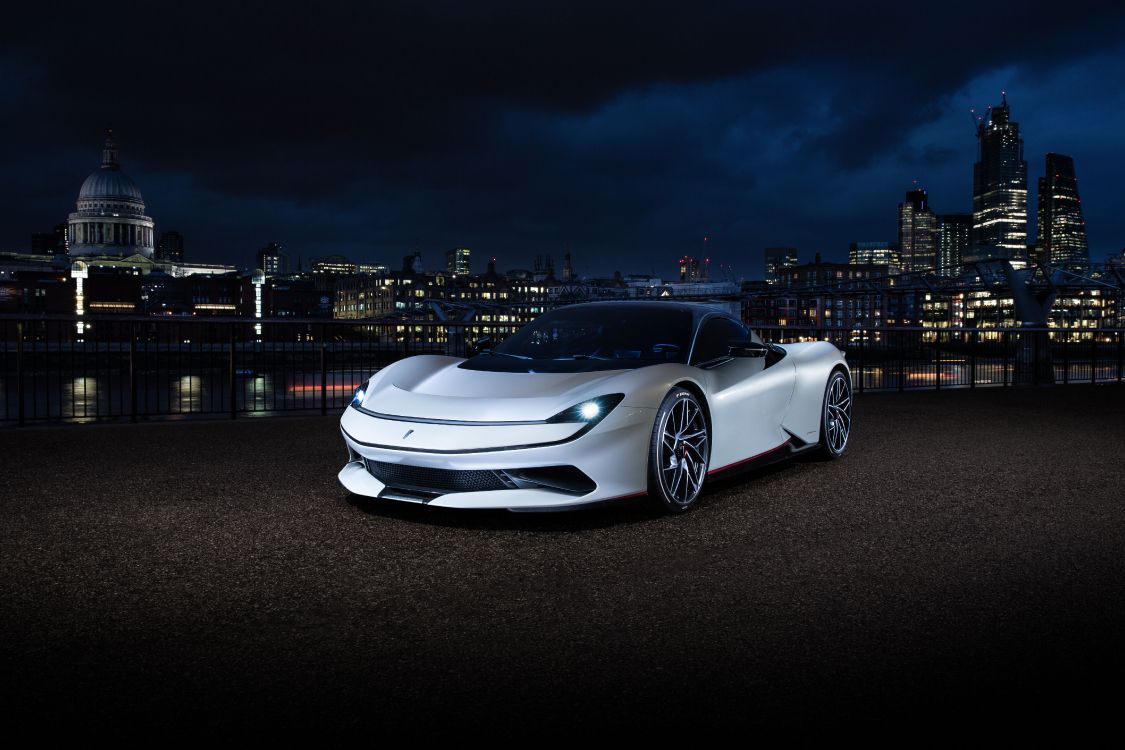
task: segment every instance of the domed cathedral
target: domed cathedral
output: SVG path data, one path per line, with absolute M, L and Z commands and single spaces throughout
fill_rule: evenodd
M 108 131 L 100 169 L 91 174 L 82 185 L 77 202 L 77 210 L 69 215 L 69 251 L 71 256 L 142 256 L 152 259 L 154 248 L 154 222 L 145 212 L 145 205 L 140 191 L 131 179 L 121 170 L 112 131 Z

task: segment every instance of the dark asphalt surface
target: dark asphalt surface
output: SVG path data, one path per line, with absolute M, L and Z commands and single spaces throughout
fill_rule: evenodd
M 1125 387 L 1075 387 L 865 395 L 857 399 L 857 432 L 843 461 L 789 463 L 710 487 L 699 510 L 680 517 L 659 516 L 637 501 L 574 513 L 539 516 L 446 511 L 350 498 L 334 479 L 345 455 L 334 417 L 10 429 L 0 432 L 3 482 L 0 571 L 0 656 L 6 724 L 75 731 L 132 731 L 151 726 L 225 736 L 243 730 L 392 731 L 489 739 L 522 733 L 720 730 L 760 721 L 985 717 L 1002 723 L 1017 714 L 1110 721 L 1122 705 L 1125 662 Z

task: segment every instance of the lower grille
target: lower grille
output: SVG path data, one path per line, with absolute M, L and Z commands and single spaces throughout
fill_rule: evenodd
M 405 491 L 420 498 L 432 498 L 448 493 L 519 489 L 543 489 L 570 495 L 580 496 L 596 490 L 596 483 L 574 466 L 556 466 L 501 470 L 453 470 L 423 467 L 370 460 L 365 460 L 366 467 L 370 474 L 386 485 L 388 489 Z
M 470 492 L 509 489 L 514 488 L 514 484 L 506 483 L 496 471 L 486 470 L 452 470 L 421 467 L 368 460 L 367 465 L 368 471 L 374 476 L 389 487 L 410 489 L 437 494 L 456 492 Z

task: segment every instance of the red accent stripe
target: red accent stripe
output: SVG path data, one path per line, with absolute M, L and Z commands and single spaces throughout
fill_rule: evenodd
M 648 494 L 646 489 L 645 491 L 636 492 L 628 494 L 606 498 L 600 502 L 605 502 L 633 498 L 643 496 Z
M 751 457 L 735 462 L 719 468 L 708 471 L 708 476 L 737 466 L 757 459 L 777 451 L 790 445 L 793 439 L 789 439 L 778 446 Z

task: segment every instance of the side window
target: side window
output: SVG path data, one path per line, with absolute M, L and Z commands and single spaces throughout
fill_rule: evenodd
M 745 328 L 731 320 L 724 318 L 711 318 L 705 322 L 698 334 L 691 359 L 691 365 L 698 365 L 718 358 L 727 356 L 730 344 L 734 341 L 747 339 L 750 335 Z

